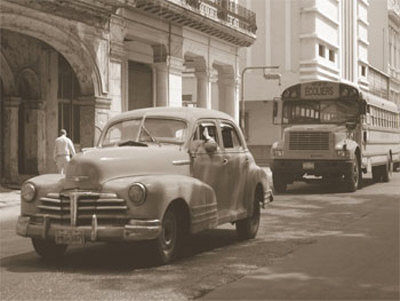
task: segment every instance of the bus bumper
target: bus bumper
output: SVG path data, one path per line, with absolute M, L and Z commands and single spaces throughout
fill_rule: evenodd
M 281 176 L 286 176 L 290 178 L 295 179 L 300 178 L 306 174 L 308 175 L 321 176 L 336 176 L 345 175 L 351 172 L 352 168 L 352 160 L 317 160 L 319 161 L 311 160 L 295 160 L 293 159 L 289 160 L 281 159 L 273 160 L 271 168 L 273 173 L 279 174 Z

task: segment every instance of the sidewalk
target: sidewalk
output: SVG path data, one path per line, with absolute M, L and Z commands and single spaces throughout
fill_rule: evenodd
M 0 210 L 7 207 L 19 206 L 20 202 L 20 190 L 19 190 L 15 188 L 11 188 L 4 186 L 0 185 Z

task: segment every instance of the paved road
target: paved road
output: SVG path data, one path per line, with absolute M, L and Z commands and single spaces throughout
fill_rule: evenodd
M 288 194 L 280 195 L 262 212 L 262 222 L 257 239 L 244 242 L 238 241 L 233 227 L 229 225 L 194 236 L 187 244 L 184 258 L 168 266 L 154 266 L 146 245 L 98 244 L 72 248 L 61 261 L 52 264 L 42 261 L 33 251 L 29 240 L 15 235 L 15 220 L 19 210 L 18 206 L 0 209 L 0 300 L 52 300 L 56 299 L 73 300 L 94 299 L 183 300 L 200 298 L 209 299 L 261 299 L 265 300 L 288 299 L 337 299 L 342 300 L 355 299 L 362 300 L 399 299 L 399 257 L 400 173 L 396 173 L 390 183 L 373 184 L 367 178 L 367 185 L 355 193 L 338 193 L 337 188 L 315 185 L 298 184 L 290 186 Z

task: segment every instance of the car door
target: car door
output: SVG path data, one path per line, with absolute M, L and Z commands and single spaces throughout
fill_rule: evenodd
M 248 153 L 245 147 L 238 129 L 231 121 L 221 121 L 220 123 L 222 142 L 224 152 L 224 156 L 223 163 L 224 161 L 225 172 L 229 177 L 228 189 L 225 193 L 231 195 L 228 199 L 228 203 L 225 205 L 231 215 L 240 217 L 241 215 L 246 214 L 246 207 L 244 203 L 244 191 L 249 168 L 249 158 Z
M 228 180 L 229 176 L 226 172 L 224 161 L 224 154 L 221 146 L 221 142 L 217 127 L 217 122 L 214 120 L 202 120 L 198 122 L 191 143 L 190 148 L 191 162 L 192 160 L 191 171 L 192 176 L 210 185 L 214 190 L 216 196 L 219 218 L 226 207 L 228 197 L 226 193 L 229 184 Z M 217 146 L 216 151 L 208 152 L 205 148 L 206 141 L 212 139 L 216 142 Z

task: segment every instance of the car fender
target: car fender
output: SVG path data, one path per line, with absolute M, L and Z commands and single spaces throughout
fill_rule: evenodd
M 40 198 L 45 196 L 49 193 L 56 193 L 60 192 L 63 188 L 65 180 L 65 176 L 60 174 L 46 174 L 42 175 L 36 176 L 25 181 L 24 183 L 32 183 L 35 187 L 36 191 L 34 200 L 30 202 L 26 202 L 21 199 L 21 215 L 30 214 L 34 214 L 39 212 L 39 209 L 37 208 L 38 202 Z
M 244 201 L 243 199 L 244 204 L 247 209 L 248 215 L 251 215 L 253 210 L 253 204 L 254 196 L 257 186 L 260 185 L 263 190 L 264 198 L 271 196 L 272 197 L 268 181 L 268 177 L 266 172 L 261 168 L 254 164 L 249 170 L 248 175 L 246 182 L 246 186 L 244 192 Z M 269 200 L 270 201 L 273 199 Z
M 214 190 L 207 184 L 192 177 L 181 175 L 157 174 L 150 175 L 129 177 L 120 178 L 108 181 L 103 184 L 103 192 L 112 192 L 117 193 L 119 197 L 126 199 L 129 210 L 130 217 L 134 219 L 156 219 L 161 220 L 165 212 L 172 202 L 179 200 L 183 200 L 188 208 L 190 223 L 190 232 L 195 233 L 207 229 L 215 228 L 218 223 L 218 215 L 216 197 Z M 146 189 L 146 197 L 145 201 L 142 205 L 136 206 L 129 200 L 128 192 L 129 188 L 134 183 L 140 183 L 144 185 Z

